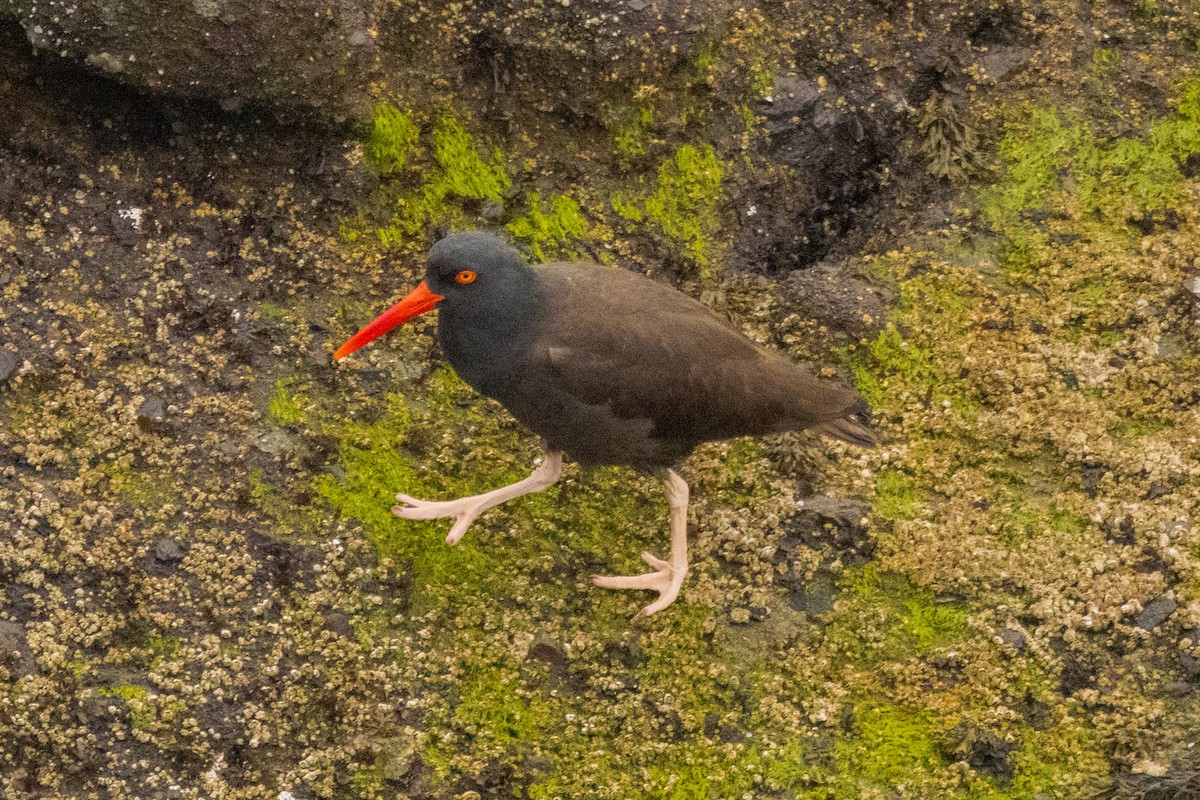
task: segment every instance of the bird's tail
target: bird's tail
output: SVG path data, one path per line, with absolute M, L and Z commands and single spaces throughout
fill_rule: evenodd
M 870 411 L 865 400 L 861 400 L 848 411 L 845 416 L 813 426 L 811 430 L 819 434 L 834 438 L 866 448 L 874 447 L 876 443 L 874 433 L 870 426 Z

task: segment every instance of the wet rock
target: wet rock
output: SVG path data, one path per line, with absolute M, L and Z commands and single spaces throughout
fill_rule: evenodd
M 797 501 L 798 512 L 784 523 L 786 535 L 779 543 L 781 547 L 802 544 L 822 552 L 830 560 L 839 559 L 847 564 L 854 565 L 864 563 L 874 551 L 874 544 L 863 522 L 867 509 L 861 501 L 822 497 L 815 497 Z
M 1180 667 L 1184 674 L 1186 679 L 1191 682 L 1200 682 L 1200 661 L 1194 656 L 1189 653 L 1181 652 L 1179 655 Z
M 802 583 L 798 590 L 789 593 L 787 600 L 789 605 L 795 610 L 804 612 L 813 617 L 819 617 L 833 610 L 837 591 L 835 579 L 832 574 L 825 571 L 819 571 L 809 580 Z
M 136 418 L 139 428 L 146 432 L 162 433 L 166 428 L 166 403 L 159 397 L 150 397 L 143 401 L 137 411 Z
M 878 110 L 874 115 L 857 109 L 836 107 L 834 100 L 844 93 L 841 88 L 792 75 L 777 76 L 772 91 L 759 108 L 767 135 L 763 157 L 790 168 L 786 174 L 763 176 L 761 183 L 748 191 L 734 247 L 743 261 L 753 269 L 774 274 L 807 266 L 826 256 L 831 242 L 852 226 L 856 209 L 879 188 L 878 166 L 888 158 L 891 146 L 879 123 L 896 115 Z
M 29 647 L 24 626 L 17 622 L 6 620 L 0 620 L 0 665 L 6 666 L 17 679 L 33 673 L 35 664 L 32 652 Z
M 1097 679 L 1097 667 L 1074 652 L 1067 652 L 1062 657 L 1062 670 L 1060 676 L 1060 689 L 1064 695 L 1071 696 L 1082 689 L 1094 687 Z
M 496 201 L 490 201 L 483 204 L 481 212 L 481 216 L 487 223 L 496 224 L 502 222 L 506 216 L 506 210 L 503 203 Z
M 338 0 L 328 3 L 305 0 L 283 4 L 262 4 L 244 0 L 171 0 L 153 5 L 85 0 L 74 1 L 66 14 L 60 6 L 32 0 L 0 0 L 0 16 L 17 18 L 35 48 L 77 60 L 119 82 L 168 96 L 214 100 L 229 112 L 251 103 L 267 104 L 281 110 L 306 112 L 335 120 L 359 115 L 367 107 L 366 90 L 375 57 L 376 6 L 357 0 Z
M 175 563 L 183 560 L 187 553 L 187 549 L 178 540 L 171 538 L 163 538 L 156 541 L 152 548 L 152 553 L 156 561 L 163 563 Z
M 1131 517 L 1127 515 L 1123 515 L 1115 521 L 1115 525 L 1106 521 L 1102 527 L 1107 538 L 1114 543 L 1122 545 L 1130 545 L 1134 544 L 1136 531 Z
M 1100 481 L 1107 474 L 1111 473 L 1111 469 L 1106 463 L 1091 461 L 1085 461 L 1081 466 L 1081 479 L 1083 487 L 1090 497 L 1096 497 Z
M 831 330 L 835 339 L 873 338 L 882 328 L 885 321 L 889 297 L 884 290 L 849 272 L 846 265 L 823 262 L 810 268 L 791 272 L 780 286 L 781 296 L 786 302 L 786 306 L 798 309 L 807 317 L 814 318 Z
M 1141 612 L 1135 617 L 1135 625 L 1144 630 L 1151 631 L 1164 622 L 1177 608 L 1176 600 L 1164 595 L 1153 599 L 1146 603 Z
M 1010 758 L 1012 754 L 1017 748 L 1016 744 L 1008 742 L 991 732 L 965 722 L 954 728 L 946 735 L 945 746 L 946 755 L 949 759 L 966 761 L 975 771 L 992 777 L 1001 785 L 1007 785 L 1014 777 L 1014 768 Z
M 325 629 L 342 637 L 349 640 L 353 639 L 355 634 L 353 625 L 348 614 L 340 610 L 333 609 L 324 611 L 324 623 Z
M 1006 628 L 1000 632 L 999 637 L 1003 644 L 1013 647 L 1019 652 L 1023 652 L 1027 646 L 1027 637 L 1020 631 L 1013 628 Z
M 20 365 L 18 357 L 12 352 L 0 346 L 0 385 L 9 380 L 17 371 Z
M 1031 48 L 1019 46 L 1000 46 L 990 48 L 986 54 L 980 60 L 979 65 L 986 79 L 993 82 L 997 82 L 1009 75 L 1026 63 L 1035 51 Z
M 551 672 L 562 676 L 566 675 L 570 665 L 569 658 L 559 645 L 552 640 L 543 637 L 536 640 L 529 650 L 528 658 L 543 662 L 550 667 Z

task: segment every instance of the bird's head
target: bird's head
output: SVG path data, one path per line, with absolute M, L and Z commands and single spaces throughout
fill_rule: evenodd
M 480 231 L 469 231 L 451 235 L 437 242 L 429 252 L 425 280 L 397 304 L 380 315 L 334 352 L 334 361 L 339 360 L 413 317 L 438 307 L 448 310 L 480 305 L 485 302 L 506 302 L 507 296 L 522 283 L 517 277 L 529 274 L 529 269 L 518 251 L 495 235 Z

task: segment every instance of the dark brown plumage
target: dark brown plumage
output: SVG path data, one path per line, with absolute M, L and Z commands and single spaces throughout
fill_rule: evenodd
M 704 441 L 770 434 L 826 424 L 863 410 L 863 402 L 853 391 L 819 380 L 779 354 L 762 349 L 738 333 L 707 308 L 678 291 L 631 272 L 593 264 L 557 263 L 532 268 L 542 296 L 542 309 L 533 322 L 534 336 L 525 358 L 505 366 L 516 371 L 517 385 L 512 395 L 501 399 L 512 414 L 556 448 L 583 464 L 628 465 L 647 470 L 673 466 Z M 860 444 L 870 442 L 870 432 L 859 424 L 829 431 Z
M 558 479 L 563 453 L 584 464 L 626 465 L 661 475 L 671 504 L 672 560 L 642 554 L 656 571 L 639 576 L 595 578 L 604 587 L 654 589 L 661 597 L 643 611 L 648 615 L 668 605 L 677 595 L 686 571 L 686 483 L 670 468 L 705 441 L 810 428 L 862 446 L 873 442 L 865 421 L 866 404 L 852 390 L 824 382 L 781 355 L 756 346 L 705 307 L 676 290 L 625 270 L 584 263 L 553 263 L 530 268 L 515 249 L 488 233 L 470 232 L 447 237 L 432 248 L 425 281 L 405 299 L 365 328 L 334 354 L 339 359 L 413 315 L 439 308 L 438 336 L 448 360 L 469 385 L 496 399 L 543 440 L 547 457 L 527 480 L 482 495 L 441 503 L 399 495 L 395 514 L 409 519 L 456 518 L 447 541 L 455 544 L 479 513 L 510 498 L 545 488 Z

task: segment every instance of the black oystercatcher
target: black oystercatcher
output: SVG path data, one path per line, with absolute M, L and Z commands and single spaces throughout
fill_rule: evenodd
M 455 518 L 446 542 L 457 543 L 478 514 L 507 500 L 547 488 L 559 478 L 564 454 L 585 465 L 626 465 L 662 477 L 670 507 L 671 546 L 670 561 L 642 553 L 654 571 L 633 577 L 594 577 L 598 587 L 657 590 L 659 598 L 642 610 L 647 616 L 665 608 L 677 597 L 687 570 L 686 515 L 689 486 L 672 468 L 701 442 L 809 428 L 862 446 L 872 445 L 871 433 L 860 420 L 867 406 L 853 390 L 824 383 L 777 353 L 764 350 L 728 327 L 715 313 L 680 292 L 638 274 L 590 263 L 551 263 L 530 268 L 516 249 L 486 232 L 463 232 L 441 240 L 430 251 L 425 281 L 354 336 L 333 355 L 337 361 L 414 316 L 438 307 L 438 337 L 445 355 L 460 376 L 476 390 L 501 402 L 515 417 L 543 438 L 544 458 L 530 476 L 514 484 L 475 496 L 446 501 L 426 501 L 399 493 L 393 512 L 404 519 Z

